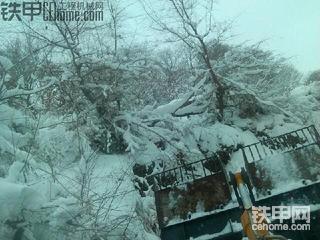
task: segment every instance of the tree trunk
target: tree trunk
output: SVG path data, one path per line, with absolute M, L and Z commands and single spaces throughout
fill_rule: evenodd
M 207 47 L 202 38 L 198 38 L 198 39 L 200 42 L 203 52 L 203 58 L 207 68 L 208 68 L 210 76 L 211 79 L 216 89 L 215 91 L 216 101 L 216 107 L 218 110 L 219 115 L 218 117 L 218 121 L 223 121 L 224 115 L 224 101 L 225 89 L 223 85 L 220 81 L 218 77 L 215 73 L 210 62 Z

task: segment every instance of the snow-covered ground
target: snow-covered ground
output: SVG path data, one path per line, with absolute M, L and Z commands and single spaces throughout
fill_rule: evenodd
M 141 187 L 137 182 L 145 182 L 144 178 L 133 174 L 133 165 L 138 164 L 154 167 L 148 175 L 185 163 L 189 163 L 210 155 L 223 148 L 235 149 L 227 166 L 227 171 L 236 172 L 244 166 L 241 152 L 235 150 L 240 147 L 260 141 L 262 133 L 270 137 L 294 130 L 308 124 L 319 124 L 319 104 L 316 100 L 318 92 L 314 91 L 315 86 L 309 86 L 299 86 L 292 91 L 288 99 L 293 104 L 286 107 L 302 121 L 297 121 L 282 111 L 269 112 L 252 118 L 241 118 L 234 116 L 221 123 L 208 122 L 209 114 L 205 113 L 198 116 L 175 118 L 172 114 L 181 103 L 177 100 L 157 108 L 147 107 L 141 111 L 123 115 L 121 120 L 125 121 L 132 126 L 124 131 L 123 135 L 128 145 L 127 152 L 123 154 L 105 154 L 94 152 L 82 128 L 77 131 L 72 129 L 58 117 L 48 115 L 35 119 L 23 112 L 5 104 L 0 105 L 1 118 L 0 123 L 0 239 L 11 239 L 22 230 L 29 240 L 38 240 L 101 239 L 159 239 L 159 232 L 156 215 L 153 192 L 150 188 L 144 189 L 144 198 L 137 189 Z M 277 158 L 277 162 L 270 160 L 277 165 L 276 170 L 285 169 L 287 163 Z M 283 181 L 288 180 L 286 175 L 276 173 L 275 184 L 279 175 Z M 283 191 L 283 185 L 279 188 L 275 185 L 277 193 Z M 209 213 L 195 213 L 193 217 L 202 216 Z M 208 239 L 213 236 L 204 236 L 198 239 Z M 297 106 L 301 107 L 302 111 L 296 111 Z M 155 121 L 152 126 L 147 123 Z M 291 187 L 295 186 L 293 181 Z
M 29 122 L 30 118 L 19 111 L 5 105 L 1 105 L 2 116 L 0 137 L 1 141 L 0 149 L 3 175 L 0 179 L 0 239 L 12 239 L 20 228 L 28 235 L 30 240 L 37 239 L 64 239 L 85 238 L 89 239 L 94 236 L 100 234 L 107 236 L 112 236 L 112 239 L 123 239 L 123 237 L 141 239 L 158 239 L 151 229 L 147 229 L 144 222 L 152 218 L 155 222 L 153 199 L 149 198 L 141 199 L 134 186 L 132 168 L 133 163 L 128 155 L 114 155 L 98 154 L 93 151 L 84 137 L 79 139 L 74 132 L 68 130 L 62 125 L 51 127 L 41 127 L 35 136 L 29 131 L 35 122 Z M 30 151 L 20 150 L 32 140 L 36 142 L 37 149 Z M 49 123 L 46 120 L 40 123 L 44 126 Z M 79 150 L 80 144 L 82 149 L 80 155 Z M 17 132 L 18 126 L 21 131 Z M 144 211 L 145 207 L 150 208 Z

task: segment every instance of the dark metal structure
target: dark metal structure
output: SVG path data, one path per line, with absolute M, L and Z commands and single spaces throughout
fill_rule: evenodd
M 197 161 L 192 163 L 177 167 L 152 176 L 154 180 L 157 190 L 155 193 L 156 204 L 159 224 L 161 228 L 172 224 L 175 220 L 177 218 L 185 220 L 191 219 L 193 214 L 197 212 L 199 202 L 202 202 L 202 207 L 205 212 L 209 212 L 218 209 L 222 209 L 225 205 L 231 201 L 231 193 L 224 167 L 217 156 L 214 157 Z M 176 201 L 174 205 L 171 204 L 172 201 Z
M 243 155 L 244 159 L 248 162 L 254 162 L 262 160 L 271 155 L 288 152 L 294 151 L 313 145 L 319 144 L 320 139 L 319 134 L 316 129 L 314 125 L 312 125 L 300 129 L 277 136 L 276 137 L 266 138 L 263 140 L 246 146 L 242 148 Z
M 232 199 L 232 195 L 237 195 L 229 176 L 226 172 L 224 165 L 217 155 L 211 158 L 201 160 L 174 168 L 152 176 L 156 187 L 155 195 L 159 225 L 161 229 L 161 240 L 171 240 L 202 239 L 211 239 L 236 240 L 242 238 L 242 233 L 239 227 L 240 217 L 242 210 L 237 202 Z M 320 137 L 314 125 L 271 138 L 267 138 L 256 143 L 241 148 L 245 167 L 243 171 L 247 173 L 247 180 L 250 187 L 252 199 L 256 206 L 276 206 L 288 203 L 293 199 L 295 204 L 313 205 L 320 204 Z M 296 177 L 298 184 L 296 188 L 292 187 L 281 191 L 275 191 L 276 187 L 271 175 L 273 157 L 280 163 L 284 161 L 291 161 L 293 168 L 292 176 Z M 311 231 L 300 232 L 296 231 L 278 232 L 292 240 L 320 240 L 320 210 L 312 209 Z M 199 208 L 205 214 L 197 215 Z

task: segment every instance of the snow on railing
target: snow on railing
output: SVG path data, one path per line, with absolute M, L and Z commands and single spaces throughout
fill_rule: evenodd
M 274 154 L 285 153 L 312 145 L 316 144 L 320 145 L 320 139 L 319 134 L 316 129 L 314 125 L 312 125 L 293 131 L 274 137 L 270 137 L 255 143 L 246 146 L 242 148 L 242 150 L 245 160 L 249 162 L 259 161 L 269 156 Z
M 171 169 L 166 170 L 160 173 L 155 174 L 147 177 L 153 179 L 157 187 L 157 190 L 161 190 L 175 186 L 185 184 L 204 177 L 214 175 L 218 173 L 223 172 L 223 167 L 218 155 L 219 154 L 215 154 L 215 155 L 209 158 L 203 159 L 187 164 L 182 165 Z
M 241 150 L 243 154 L 245 165 L 249 163 L 259 161 L 269 156 L 276 154 L 280 154 L 300 149 L 311 145 L 318 144 L 320 147 L 320 137 L 314 125 L 312 125 L 293 131 L 274 137 L 270 137 L 255 143 L 242 147 Z M 161 190 L 188 183 L 201 178 L 217 174 L 225 171 L 224 167 L 219 155 L 216 153 L 212 157 L 181 165 L 147 177 L 155 184 L 155 190 Z

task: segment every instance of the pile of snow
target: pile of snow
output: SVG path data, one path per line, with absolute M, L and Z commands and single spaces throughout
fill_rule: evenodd
M 199 237 L 194 238 L 190 238 L 190 240 L 209 240 L 211 239 L 220 237 L 227 234 L 232 233 L 239 232 L 243 230 L 242 225 L 241 223 L 237 222 L 228 222 L 224 229 L 221 232 L 213 234 L 209 234 L 203 235 Z
M 64 125 L 58 125 L 54 127 L 47 127 L 39 129 L 39 131 L 36 137 L 36 142 L 38 146 L 37 152 L 35 154 L 38 161 L 43 161 L 54 165 L 58 168 L 62 168 L 80 160 L 81 159 L 79 151 L 79 147 L 84 146 L 90 145 L 83 135 L 79 137 L 72 131 L 69 131 Z M 86 155 L 90 149 L 86 148 Z
M 13 65 L 11 61 L 11 60 L 6 57 L 2 56 L 0 56 L 0 64 L 6 71 L 13 67 Z
M 0 190 L 1 194 L 0 199 L 0 239 L 12 239 L 14 231 L 13 226 L 10 226 L 10 222 L 15 222 L 23 221 L 25 214 L 34 212 L 40 210 L 42 205 L 45 202 L 43 197 L 40 193 L 33 189 L 25 185 L 20 184 L 12 183 L 6 180 L 7 179 L 0 178 Z
M 18 219 L 22 212 L 22 210 L 28 211 L 29 210 L 34 210 L 39 209 L 44 202 L 43 196 L 39 193 L 33 189 L 25 185 L 20 184 L 12 183 L 6 180 L 7 179 L 0 178 L 0 190 L 1 194 L 0 201 L 0 221 L 11 220 Z
M 22 161 L 27 158 L 28 154 L 25 150 L 29 148 L 31 143 L 33 134 L 32 129 L 34 122 L 31 118 L 26 115 L 21 111 L 15 109 L 4 104 L 0 105 L 0 158 L 2 163 L 0 167 L 0 177 L 4 177 L 10 166 L 14 161 Z
M 282 105 L 284 106 L 302 120 L 303 124 L 306 125 L 314 124 L 320 128 L 319 122 L 320 116 L 320 82 L 315 81 L 308 84 L 304 83 L 295 87 L 290 93 L 288 97 L 283 98 L 279 99 Z
M 56 124 L 61 120 L 54 117 L 50 119 L 41 117 L 39 123 L 20 111 L 2 103 L 0 107 L 1 118 L 0 125 L 0 157 L 2 164 L 4 178 L 0 178 L 0 224 L 0 239 L 12 239 L 17 229 L 23 229 L 30 239 L 65 240 L 76 239 L 90 239 L 96 234 L 116 240 L 121 239 L 125 236 L 130 239 L 134 238 L 138 240 L 151 239 L 159 239 L 153 232 L 157 230 L 155 222 L 155 213 L 153 201 L 147 203 L 141 199 L 132 182 L 132 162 L 129 155 L 104 155 L 95 153 L 91 148 L 89 142 L 83 133 L 71 130 L 64 124 Z M 140 201 L 144 210 L 137 211 L 137 205 Z M 149 215 L 144 209 L 149 204 Z M 19 222 L 12 226 L 11 222 Z M 85 229 L 93 229 L 89 231 L 82 231 Z M 146 227 L 149 223 L 151 227 Z

